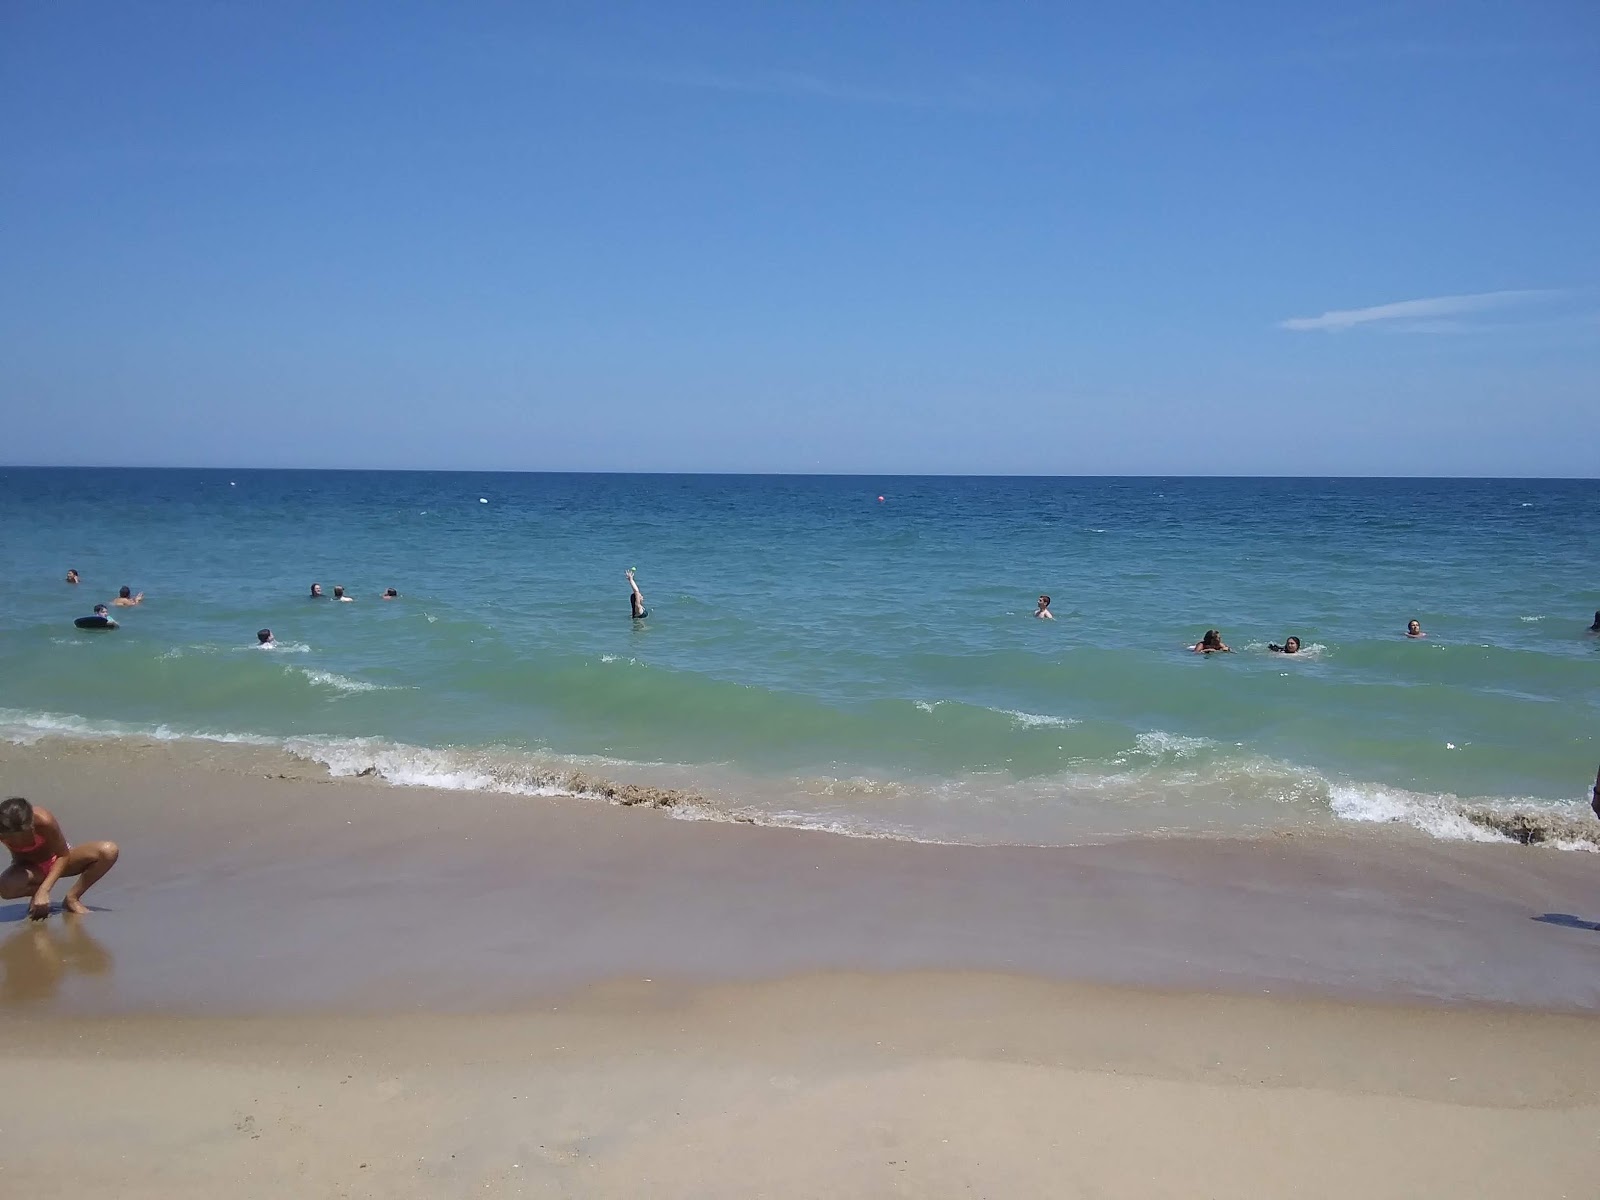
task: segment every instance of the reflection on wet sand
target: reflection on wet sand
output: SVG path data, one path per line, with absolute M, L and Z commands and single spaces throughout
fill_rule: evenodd
M 26 1007 L 54 1000 L 69 975 L 107 976 L 113 968 L 113 957 L 90 933 L 81 918 L 65 917 L 60 921 L 27 922 L 0 943 L 0 1008 Z

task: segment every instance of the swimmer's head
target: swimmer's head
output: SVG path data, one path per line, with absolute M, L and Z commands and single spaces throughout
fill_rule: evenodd
M 67 581 L 73 583 L 79 582 L 79 575 L 76 569 L 69 569 L 66 576 Z M 1596 617 L 1600 617 L 1599 613 Z
M 1284 653 L 1297 653 L 1301 647 L 1301 640 L 1296 636 L 1291 635 L 1285 640 L 1284 649 Z
M 1051 602 L 1051 597 L 1047 595 L 1040 595 L 1038 601 L 1038 606 L 1040 610 L 1048 608 Z
M 271 643 L 273 639 L 272 631 L 268 628 L 264 628 L 257 631 L 258 643 L 264 645 Z
M 93 611 L 95 615 L 105 616 L 108 615 L 108 608 L 104 603 L 95 605 Z
M 1202 646 L 1208 648 L 1220 648 L 1222 643 L 1221 638 L 1220 631 L 1216 629 L 1208 629 L 1204 634 L 1202 640 Z
M 1408 622 L 1407 631 L 1409 635 L 1417 635 L 1421 633 L 1421 627 L 1419 621 L 1414 619 Z
M 398 598 L 398 591 L 391 587 L 384 591 L 383 597 L 387 599 Z
M 119 598 L 131 598 L 131 588 L 124 584 L 119 590 Z
M 28 833 L 32 830 L 34 822 L 34 812 L 31 803 L 22 797 L 11 797 L 0 802 L 0 834 L 5 836 Z
M 1600 631 L 1600 610 L 1597 610 L 1594 616 L 1594 622 L 1590 629 Z
M 313 598 L 319 598 L 323 595 L 320 583 L 313 582 L 310 586 L 310 596 Z
M 335 585 L 333 593 L 334 598 L 342 598 L 344 594 L 344 589 L 342 585 Z

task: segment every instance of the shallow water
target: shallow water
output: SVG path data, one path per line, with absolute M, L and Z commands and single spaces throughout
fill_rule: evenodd
M 1600 752 L 1600 639 L 1589 634 L 1600 545 L 1593 481 L 1458 481 L 869 478 L 3 469 L 0 484 L 0 725 L 6 737 L 204 735 L 271 741 L 346 773 L 373 767 L 393 780 L 531 792 L 569 789 L 568 770 L 694 792 L 682 811 L 936 840 L 1053 843 L 1134 831 L 1294 828 L 1342 819 L 1411 821 L 1443 836 L 1497 837 L 1495 814 L 1527 809 L 1579 820 Z M 114 633 L 77 632 L 71 622 L 125 583 L 148 595 Z M 623 569 L 636 564 L 652 616 L 630 622 Z M 1235 653 L 1201 658 L 1185 648 L 1214 625 Z M 305 600 L 311 581 L 347 586 L 356 603 Z M 1294 659 L 1264 649 L 1293 632 L 1307 648 Z M 1040 591 L 1053 595 L 1055 623 L 1030 618 Z M 275 630 L 277 651 L 252 648 L 259 626 Z M 1430 633 L 1422 642 L 1400 636 L 1412 616 Z

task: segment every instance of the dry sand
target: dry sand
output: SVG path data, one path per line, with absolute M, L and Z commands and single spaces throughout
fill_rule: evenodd
M 0 749 L 0 782 L 55 809 L 72 837 L 116 837 L 125 853 L 88 918 L 24 924 L 20 905 L 0 905 L 0 1197 L 96 1187 L 113 1197 L 556 1196 L 1573 1196 L 1600 1194 L 1600 932 L 1600 868 L 1591 855 L 1509 846 L 1446 845 L 1400 836 L 1127 843 L 1056 850 L 923 846 L 684 821 L 591 803 L 411 790 L 281 771 L 241 750 L 198 764 L 191 749 L 50 743 Z
M 115 1197 L 651 1196 L 656 1197 L 1594 1197 L 1600 1165 L 1600 1040 L 1591 1019 L 1569 1016 L 1450 1011 L 1091 988 L 990 975 L 824 975 L 685 991 L 639 981 L 590 990 L 539 1010 L 490 1017 L 14 1020 L 0 1037 L 6 1112 L 0 1194 L 20 1197 L 93 1187 Z

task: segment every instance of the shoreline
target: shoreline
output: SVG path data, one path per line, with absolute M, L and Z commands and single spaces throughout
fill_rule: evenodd
M 1590 857 L 1505 844 L 1446 843 L 1398 831 L 1232 838 L 1135 838 L 1075 847 L 959 846 L 854 838 L 741 824 L 684 821 L 580 799 L 439 791 L 307 772 L 287 779 L 193 763 L 179 747 L 53 743 L 0 747 L 4 786 L 56 811 L 71 839 L 110 838 L 122 844 L 122 862 L 88 899 L 106 911 L 29 929 L 21 901 L 0 906 L 5 1007 L 62 1014 L 182 1013 L 192 1015 L 502 1011 L 609 981 L 647 977 L 690 987 L 835 971 L 977 971 L 1095 984 L 1586 1012 L 1600 1010 L 1600 887 Z
M 991 805 L 984 778 L 923 780 L 817 774 L 761 776 L 728 764 L 641 762 L 496 746 L 422 746 L 378 737 L 180 732 L 65 716 L 0 710 L 0 743 L 23 747 L 104 747 L 104 753 L 168 752 L 180 765 L 297 779 L 374 779 L 394 786 L 526 798 L 561 797 L 665 811 L 679 819 L 825 833 L 844 837 L 941 845 L 1063 847 L 1160 838 L 1245 840 L 1272 836 L 1364 835 L 1370 832 L 1417 830 L 1443 842 L 1506 842 L 1566 851 L 1600 852 L 1600 827 L 1584 802 L 1426 794 L 1386 785 L 1341 782 L 1309 769 L 1277 764 L 1300 782 L 1328 793 L 1309 810 L 1277 802 L 1227 814 L 1191 807 L 1176 779 L 1149 810 L 1104 801 L 1091 786 L 1085 805 L 1070 782 L 1053 794 L 1048 780 L 1007 778 L 992 784 L 1009 803 Z M 949 810 L 971 804 L 985 814 L 983 835 L 972 825 L 946 823 Z M 1043 809 L 1064 804 L 1048 834 L 1025 814 L 1028 807 Z M 1043 787 L 1018 809 L 1017 792 Z

